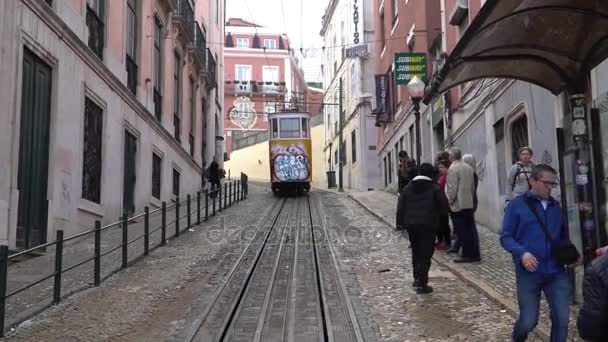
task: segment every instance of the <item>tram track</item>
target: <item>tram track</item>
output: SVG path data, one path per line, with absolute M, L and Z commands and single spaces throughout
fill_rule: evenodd
M 339 341 L 363 341 L 354 315 L 347 304 L 349 300 L 341 283 L 334 256 L 329 247 L 328 231 L 321 220 L 316 200 L 313 194 L 301 197 L 283 199 L 264 219 L 261 227 L 227 276 L 222 286 L 218 289 L 209 305 L 195 323 L 187 341 Z

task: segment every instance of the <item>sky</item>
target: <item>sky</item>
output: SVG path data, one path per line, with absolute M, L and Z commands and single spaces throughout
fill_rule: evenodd
M 319 33 L 321 29 L 321 19 L 330 0 L 226 0 L 227 13 L 225 18 L 240 18 L 257 23 L 262 26 L 275 30 L 279 33 L 286 33 L 290 40 L 292 48 L 297 50 L 295 55 L 303 62 L 305 77 L 308 81 L 323 81 L 320 69 L 323 40 Z M 301 52 L 300 48 L 304 49 L 304 59 Z

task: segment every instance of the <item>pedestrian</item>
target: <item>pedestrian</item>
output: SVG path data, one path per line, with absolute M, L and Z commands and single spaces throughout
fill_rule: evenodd
M 509 201 L 531 189 L 530 180 L 531 171 L 534 165 L 532 160 L 533 154 L 533 150 L 529 147 L 526 146 L 519 149 L 518 154 L 518 161 L 512 165 L 507 178 L 506 189 L 505 208 Z
M 463 161 L 469 165 L 473 170 L 474 185 L 473 192 L 473 210 L 471 219 L 470 223 L 472 224 L 470 231 L 472 235 L 473 241 L 473 248 L 477 254 L 480 254 L 479 237 L 475 217 L 475 213 L 478 207 L 478 191 L 479 179 L 478 175 L 476 171 L 477 166 L 475 158 L 472 154 L 465 154 L 463 157 Z
M 411 182 L 403 189 L 399 197 L 400 221 L 407 231 L 412 245 L 412 261 L 414 281 L 412 285 L 416 288 L 416 293 L 423 294 L 432 292 L 432 287 L 428 286 L 428 274 L 431 264 L 431 260 L 434 250 L 434 244 L 439 224 L 439 217 L 448 214 L 448 204 L 444 194 L 436 183 L 432 181 L 433 167 L 430 163 L 423 163 L 419 168 L 419 175 L 413 178 Z
M 475 189 L 473 168 L 462 160 L 462 153 L 459 148 L 453 147 L 450 150 L 450 158 L 451 164 L 448 170 L 447 180 L 445 192 L 447 196 L 450 206 L 452 220 L 458 241 L 452 245 L 451 252 L 462 248 L 462 257 L 454 260 L 454 262 L 461 263 L 480 261 L 480 255 L 479 246 L 475 244 L 475 236 L 473 231 L 474 225 L 474 195 Z
M 451 235 L 449 223 L 449 212 L 445 215 L 441 215 L 440 220 L 437 237 L 437 242 L 436 249 L 441 250 L 445 250 L 451 247 Z M 436 165 L 438 176 L 437 182 L 442 192 L 445 192 L 445 188 L 447 181 L 447 175 L 449 167 L 449 160 L 439 160 Z
M 580 336 L 585 340 L 595 342 L 608 341 L 608 246 L 600 248 L 595 252 L 599 256 L 585 271 L 583 286 L 583 303 L 579 311 L 577 321 L 577 325 Z
M 214 158 L 210 165 L 208 170 L 209 180 L 211 187 L 212 192 L 211 194 L 213 198 L 217 195 L 217 191 L 220 187 L 220 176 L 219 165 L 217 162 L 215 156 Z
M 568 230 L 559 204 L 551 195 L 551 191 L 557 184 L 557 173 L 551 166 L 543 164 L 533 166 L 530 176 L 531 190 L 511 200 L 506 209 L 500 239 L 501 245 L 512 255 L 515 266 L 516 288 L 519 307 L 519 317 L 514 326 L 512 337 L 514 342 L 525 341 L 529 333 L 533 331 L 538 322 L 541 291 L 545 294 L 550 310 L 551 324 L 551 342 L 565 342 L 567 338 L 569 315 L 569 281 L 565 266 L 576 263 L 579 258 L 578 252 L 568 239 Z
M 409 159 L 407 152 L 402 150 L 398 153 L 399 159 L 399 163 L 398 186 L 398 192 L 397 190 L 398 194 L 404 186 L 405 187 L 410 180 L 412 180 L 407 177 L 407 168 L 408 170 L 407 162 Z

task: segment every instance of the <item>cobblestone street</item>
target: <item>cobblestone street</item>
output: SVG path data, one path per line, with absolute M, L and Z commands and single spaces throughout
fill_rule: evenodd
M 148 258 L 111 277 L 98 288 L 92 288 L 75 295 L 18 326 L 5 340 L 11 341 L 183 341 L 190 334 L 198 316 L 207 306 L 212 295 L 223 282 L 263 217 L 275 200 L 266 186 L 251 185 L 249 200 L 236 204 L 204 224 L 152 252 Z M 435 291 L 428 295 L 417 295 L 411 285 L 412 280 L 410 255 L 406 239 L 377 217 L 362 209 L 361 205 L 344 194 L 318 191 L 321 215 L 330 231 L 331 247 L 336 255 L 342 280 L 354 309 L 358 324 L 365 341 L 508 341 L 514 317 L 509 311 L 460 278 L 447 267 L 433 263 L 429 280 Z

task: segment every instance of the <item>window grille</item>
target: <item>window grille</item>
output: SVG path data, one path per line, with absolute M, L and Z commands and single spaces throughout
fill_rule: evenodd
M 101 176 L 102 158 L 102 136 L 103 110 L 87 97 L 85 103 L 84 128 L 83 161 L 82 190 L 82 198 L 96 203 L 100 203 Z

